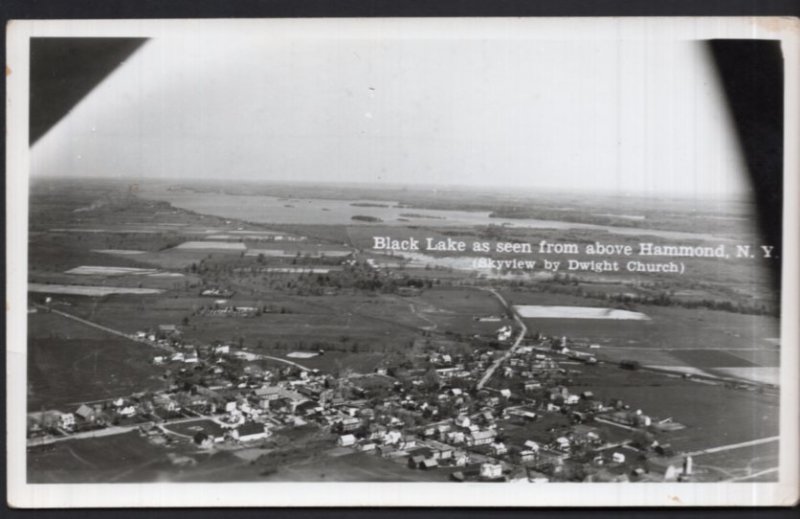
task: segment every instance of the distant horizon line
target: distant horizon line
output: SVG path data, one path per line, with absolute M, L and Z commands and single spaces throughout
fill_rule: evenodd
M 622 191 L 611 189 L 583 188 L 570 188 L 543 186 L 500 186 L 492 184 L 410 183 L 387 181 L 370 182 L 366 181 L 351 181 L 292 179 L 258 179 L 237 177 L 222 179 L 204 177 L 189 179 L 178 177 L 123 176 L 106 176 L 84 175 L 79 176 L 43 174 L 33 176 L 29 176 L 29 183 L 40 180 L 64 180 L 122 182 L 133 180 L 157 183 L 196 184 L 214 184 L 225 185 L 235 181 L 244 184 L 265 185 L 276 184 L 283 185 L 322 186 L 378 189 L 383 188 L 398 190 L 439 190 L 443 189 L 461 191 L 493 191 L 499 193 L 514 193 L 536 194 L 537 191 L 554 194 L 595 194 L 605 196 L 651 198 L 702 199 L 745 202 L 752 201 L 752 193 L 744 192 L 722 193 L 724 192 L 695 194 L 687 191 Z

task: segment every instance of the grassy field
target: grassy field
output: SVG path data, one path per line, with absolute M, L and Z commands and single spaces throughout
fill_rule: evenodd
M 778 434 L 778 421 L 779 399 L 777 395 L 727 388 L 723 385 L 710 385 L 648 372 L 635 372 L 609 366 L 577 367 L 582 373 L 571 377 L 581 384 L 569 387 L 577 392 L 592 391 L 596 397 L 607 401 L 614 398 L 621 399 L 633 409 L 639 409 L 657 419 L 673 418 L 673 420 L 686 425 L 686 429 L 665 434 L 665 441 L 671 442 L 676 449 L 690 451 L 773 436 Z
M 170 473 L 176 470 L 166 454 L 180 452 L 179 447 L 154 446 L 134 432 L 124 434 L 88 439 L 60 442 L 46 448 L 34 448 L 28 450 L 28 483 L 71 483 L 150 482 L 168 479 Z
M 611 366 L 587 366 L 577 364 L 568 367 L 578 373 L 570 373 L 565 383 L 572 393 L 592 392 L 597 398 L 607 402 L 619 398 L 633 410 L 640 409 L 655 420 L 671 419 L 686 426 L 681 430 L 653 434 L 662 443 L 670 443 L 676 451 L 689 452 L 770 437 L 778 435 L 779 411 L 779 395 L 725 387 L 721 384 L 711 385 L 651 372 L 625 370 Z M 560 414 L 524 425 L 504 424 L 505 434 L 517 440 L 533 439 L 545 441 L 551 438 L 550 428 L 565 424 L 568 420 Z M 768 447 L 756 446 L 701 457 L 715 460 L 709 463 L 734 472 L 759 463 L 760 451 L 770 451 Z M 627 431 L 614 426 L 595 423 L 603 432 L 603 438 L 610 441 L 620 440 L 630 436 Z M 765 453 L 765 465 L 775 460 L 773 455 Z
M 271 481 L 322 482 L 413 482 L 417 481 L 446 482 L 448 477 L 447 472 L 436 470 L 429 471 L 408 469 L 404 463 L 399 463 L 368 454 L 360 453 L 347 453 L 343 455 L 326 456 L 324 460 L 307 460 L 297 463 L 281 466 L 276 473 L 264 479 Z
M 695 467 L 700 470 L 705 470 L 710 473 L 716 474 L 720 479 L 729 479 L 733 477 L 741 477 L 778 467 L 780 450 L 778 441 L 767 444 L 763 444 L 747 447 L 708 454 L 696 455 L 693 459 Z M 770 473 L 758 481 L 777 481 L 777 473 Z
M 30 336 L 28 346 L 28 410 L 53 409 L 74 410 L 75 402 L 104 399 L 128 395 L 132 392 L 163 387 L 163 382 L 158 378 L 159 372 L 150 364 L 155 350 L 138 343 L 114 336 L 56 315 L 42 313 L 29 315 Z
M 624 321 L 581 319 L 525 319 L 531 333 L 541 332 L 547 335 L 563 336 L 579 344 L 598 344 L 602 348 L 591 351 L 598 356 L 612 360 L 633 359 L 652 365 L 708 367 L 717 366 L 747 366 L 753 364 L 774 365 L 777 359 L 775 354 L 776 348 L 764 339 L 778 336 L 778 318 L 766 316 L 748 315 L 704 309 L 637 305 L 633 309 L 650 317 L 650 321 Z M 585 305 L 587 301 L 576 296 L 535 292 L 503 291 L 504 295 L 515 304 L 534 304 Z

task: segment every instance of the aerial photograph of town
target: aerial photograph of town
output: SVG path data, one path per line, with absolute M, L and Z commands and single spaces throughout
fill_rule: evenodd
M 743 175 L 719 93 L 703 75 L 704 53 L 689 45 L 624 46 L 616 42 L 435 40 L 226 39 L 184 37 L 180 46 L 171 40 L 135 42 L 61 119 L 32 139 L 28 222 L 26 424 L 27 483 L 334 482 L 694 482 L 775 482 L 779 474 L 780 294 L 772 274 L 779 262 L 755 221 L 758 210 Z M 594 81 L 571 80 L 589 69 Z

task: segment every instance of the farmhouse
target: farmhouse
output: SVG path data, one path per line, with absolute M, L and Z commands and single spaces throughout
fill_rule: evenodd
M 495 456 L 500 456 L 505 454 L 508 452 L 506 447 L 504 443 L 500 442 L 496 443 L 490 443 L 490 452 Z
M 130 405 L 129 406 L 125 406 L 118 408 L 117 413 L 121 416 L 126 417 L 130 417 L 135 415 L 136 413 L 136 409 L 134 406 Z
M 63 429 L 70 430 L 75 427 L 75 415 L 71 413 L 62 413 L 59 417 L 59 427 Z
M 527 392 L 532 392 L 536 390 L 541 388 L 542 386 L 541 382 L 539 382 L 534 380 L 530 380 L 525 382 L 524 383 L 524 390 Z
M 96 414 L 94 410 L 85 404 L 81 404 L 74 414 L 78 417 L 87 422 L 91 422 L 95 420 Z
M 535 441 L 531 440 L 527 440 L 524 444 L 524 447 L 529 450 L 534 452 L 538 452 L 540 448 L 540 444 Z
M 351 446 L 355 444 L 356 440 L 355 436 L 351 434 L 346 434 L 348 435 L 341 435 L 337 441 L 337 444 L 344 447 Z
M 496 436 L 496 432 L 493 430 L 485 430 L 481 431 L 479 430 L 477 431 L 472 431 L 466 435 L 466 444 L 470 446 L 476 446 L 489 444 L 493 442 Z
M 425 459 L 424 459 L 419 467 L 420 469 L 427 470 L 434 469 L 438 467 L 438 461 L 434 458 L 427 458 Z
M 341 419 L 340 424 L 341 422 L 342 431 L 347 432 L 353 431 L 359 428 L 361 424 L 361 420 L 357 418 L 348 416 Z
M 534 461 L 536 458 L 536 452 L 532 450 L 518 450 L 516 458 L 517 456 L 518 461 L 523 463 L 528 462 Z

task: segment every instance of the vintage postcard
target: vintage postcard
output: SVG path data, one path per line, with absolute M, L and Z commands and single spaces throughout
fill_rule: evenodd
M 790 505 L 798 499 L 798 20 L 778 18 L 76 20 L 12 21 L 8 28 L 7 290 L 8 500 L 15 507 L 298 506 L 569 506 Z

